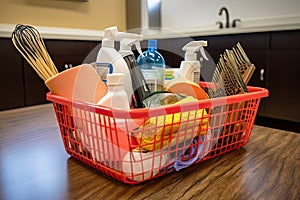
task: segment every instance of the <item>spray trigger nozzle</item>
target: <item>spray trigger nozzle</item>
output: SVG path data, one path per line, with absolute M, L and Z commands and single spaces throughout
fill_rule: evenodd
M 104 34 L 104 38 L 106 38 L 113 39 L 114 37 L 118 32 L 117 26 L 111 26 L 113 27 L 106 28 Z
M 132 44 L 133 45 L 135 45 L 137 50 L 140 55 L 142 55 L 142 49 L 141 51 L 140 40 L 141 42 L 143 40 L 143 36 L 138 34 L 128 33 L 122 32 L 118 32 L 120 33 L 116 34 L 116 38 L 120 41 L 120 50 L 127 51 L 131 51 Z
M 207 55 L 206 57 L 205 51 L 203 47 L 206 46 L 207 46 L 207 41 L 202 40 L 200 41 L 194 41 L 190 42 L 187 44 L 182 48 L 185 52 L 186 50 L 185 56 L 185 60 L 196 60 L 196 52 L 199 51 L 204 59 L 208 60 Z

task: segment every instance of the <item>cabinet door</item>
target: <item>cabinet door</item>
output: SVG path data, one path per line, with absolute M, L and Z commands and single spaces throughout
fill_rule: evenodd
M 249 86 L 253 86 L 266 88 L 266 75 L 268 68 L 268 62 L 269 50 L 265 49 L 266 50 L 247 50 L 248 49 L 245 50 L 250 60 L 255 66 L 256 68 L 248 84 Z M 266 98 L 262 98 L 259 106 L 258 113 L 256 113 L 260 116 L 266 116 Z
M 45 86 L 44 82 L 38 75 L 32 67 L 24 60 L 24 71 L 25 99 L 25 104 L 26 106 L 30 106 L 40 104 L 47 103 L 46 97 L 46 93 L 49 91 L 47 87 Z
M 23 74 L 22 59 L 20 54 L 15 48 L 12 43 L 10 38 L 0 38 L 0 62 L 1 60 L 0 68 L 0 72 L 1 76 L 0 81 L 0 91 L 1 95 L 0 102 L 0 110 L 3 110 L 12 108 L 23 107 L 24 105 L 24 95 Z
M 47 49 L 50 55 L 58 70 L 58 71 L 62 71 L 66 69 L 65 66 L 66 65 L 75 67 L 83 63 L 83 62 L 88 63 L 95 62 L 97 54 L 100 48 L 100 42 L 96 41 L 72 41 L 52 40 L 48 40 L 44 43 L 46 43 Z
M 288 50 L 271 50 L 270 55 L 270 65 L 266 75 L 267 75 L 267 81 L 266 85 L 270 92 L 269 98 L 266 99 L 266 111 L 268 116 L 279 119 L 287 120 L 291 121 L 300 122 L 300 106 L 299 102 L 300 96 L 299 90 L 300 86 L 300 79 L 299 77 L 300 73 L 299 60 L 300 50 L 294 49 Z

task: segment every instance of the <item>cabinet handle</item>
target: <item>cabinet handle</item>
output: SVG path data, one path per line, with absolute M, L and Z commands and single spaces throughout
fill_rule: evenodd
M 261 69 L 260 72 L 260 81 L 264 81 L 264 69 Z
M 71 64 L 65 64 L 65 69 L 68 69 L 73 67 L 73 65 Z

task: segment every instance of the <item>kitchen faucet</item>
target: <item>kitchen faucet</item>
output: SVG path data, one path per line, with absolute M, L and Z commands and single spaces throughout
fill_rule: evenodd
M 221 9 L 220 9 L 218 14 L 220 17 L 223 13 L 224 11 L 225 13 L 226 20 L 225 24 L 225 28 L 236 27 L 237 23 L 237 22 L 241 22 L 241 20 L 239 19 L 234 19 L 232 23 L 232 26 L 230 26 L 230 21 L 229 12 L 227 8 L 225 7 L 221 7 Z M 219 27 L 220 29 L 224 28 L 223 23 L 219 21 L 217 21 L 216 24 L 220 26 Z
M 226 18 L 226 26 L 224 27 L 229 28 L 230 26 L 229 19 L 230 21 L 229 17 L 229 13 L 227 8 L 226 7 L 222 7 L 219 11 L 218 15 L 221 16 L 223 12 L 225 12 Z

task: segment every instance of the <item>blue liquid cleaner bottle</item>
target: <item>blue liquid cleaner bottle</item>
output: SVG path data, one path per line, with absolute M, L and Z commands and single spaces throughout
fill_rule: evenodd
M 143 54 L 138 57 L 137 61 L 148 86 L 151 92 L 160 91 L 164 90 L 165 69 L 165 61 L 163 57 L 157 50 L 157 40 L 148 40 L 148 50 L 143 52 Z

